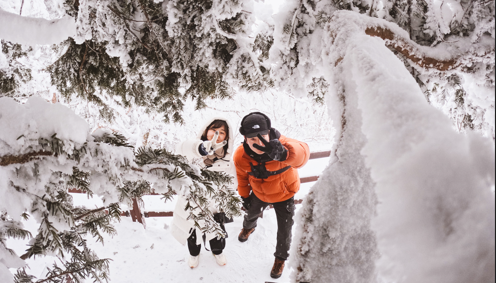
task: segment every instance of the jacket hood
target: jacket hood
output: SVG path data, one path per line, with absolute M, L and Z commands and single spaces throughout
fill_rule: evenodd
M 234 146 L 234 137 L 233 133 L 235 129 L 234 129 L 229 121 L 229 120 L 224 117 L 216 116 L 215 116 L 205 121 L 203 126 L 200 130 L 196 137 L 201 140 L 201 137 L 206 128 L 215 120 L 220 120 L 225 121 L 229 128 L 228 145 L 228 149 L 224 158 L 225 159 L 230 160 L 235 149 Z

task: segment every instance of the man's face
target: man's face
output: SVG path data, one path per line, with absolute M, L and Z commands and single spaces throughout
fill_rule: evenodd
M 255 137 L 249 138 L 247 138 L 245 137 L 246 142 L 249 146 L 251 150 L 260 155 L 264 153 L 264 152 L 259 150 L 252 146 L 255 144 L 265 147 L 265 146 L 261 140 L 256 136 Z M 261 136 L 267 141 L 269 141 L 269 134 L 266 134 Z

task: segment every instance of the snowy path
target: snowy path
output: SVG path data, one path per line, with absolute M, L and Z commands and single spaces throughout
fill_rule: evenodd
M 290 269 L 286 268 L 281 278 L 275 280 L 269 277 L 274 259 L 277 227 L 274 210 L 269 210 L 264 212 L 264 218 L 259 219 L 258 226 L 247 242 L 241 243 L 236 239 L 242 226 L 242 217 L 235 218 L 233 223 L 225 225 L 229 236 L 226 240 L 226 247 L 225 252 L 228 262 L 227 266 L 221 267 L 217 265 L 212 255 L 202 247 L 199 266 L 191 270 L 187 265 L 188 249 L 177 242 L 170 233 L 169 227 L 172 217 L 146 218 L 147 228 L 143 229 L 141 224 L 132 222 L 130 218 L 124 218 L 116 226 L 118 234 L 113 239 L 107 238 L 104 247 L 99 243 L 92 243 L 91 245 L 100 257 L 114 259 L 110 264 L 112 282 L 126 283 L 145 282 L 244 282 L 248 283 L 272 281 L 277 282 L 289 282 Z
M 290 268 L 286 267 L 281 278 L 272 280 L 270 273 L 273 264 L 276 241 L 277 223 L 274 210 L 270 209 L 264 212 L 264 218 L 260 218 L 256 230 L 245 243 L 238 242 L 237 237 L 242 227 L 243 217 L 234 218 L 234 222 L 226 225 L 227 234 L 225 254 L 229 263 L 224 267 L 218 266 L 210 252 L 202 247 L 199 266 L 193 270 L 188 267 L 186 262 L 189 255 L 187 247 L 180 244 L 171 236 L 169 227 L 173 217 L 160 217 L 146 218 L 146 230 L 141 224 L 134 222 L 129 218 L 124 217 L 121 222 L 116 224 L 117 234 L 114 238 L 107 238 L 104 246 L 97 242 L 91 245 L 101 258 L 113 258 L 110 266 L 112 282 L 124 283 L 147 282 L 203 282 L 207 283 L 222 282 L 250 283 L 271 281 L 272 282 L 289 282 Z M 172 211 L 175 205 L 174 201 L 164 204 L 159 196 L 144 196 L 145 211 Z M 301 177 L 319 175 L 328 163 L 328 157 L 309 161 L 307 165 L 299 171 Z M 295 195 L 295 199 L 303 199 L 314 183 L 301 184 L 300 191 Z M 75 195 L 81 203 L 88 204 L 92 200 L 86 200 L 86 195 Z M 293 232 L 298 229 L 295 223 Z M 297 212 L 301 206 L 297 205 Z
M 169 227 L 173 217 L 164 217 L 146 218 L 146 230 L 140 223 L 134 222 L 128 217 L 123 217 L 120 223 L 114 223 L 118 234 L 113 237 L 106 235 L 104 245 L 89 238 L 87 244 L 102 258 L 111 258 L 110 267 L 110 282 L 121 283 L 143 283 L 170 282 L 183 283 L 200 282 L 204 283 L 231 282 L 242 283 L 289 282 L 290 268 L 286 267 L 281 278 L 277 279 L 270 278 L 270 273 L 274 259 L 273 254 L 275 250 L 277 226 L 275 211 L 271 209 L 264 212 L 264 218 L 260 218 L 256 230 L 245 243 L 240 243 L 237 238 L 242 226 L 242 217 L 234 218 L 234 222 L 225 225 L 229 236 L 226 240 L 226 247 L 224 251 L 228 261 L 227 265 L 222 267 L 217 265 L 211 253 L 202 247 L 199 267 L 190 270 L 186 262 L 189 255 L 187 247 L 180 244 L 171 236 Z M 43 277 L 47 266 L 51 266 L 57 259 L 50 256 L 33 259 L 27 259 L 28 268 L 27 272 L 39 278 Z M 25 241 L 9 239 L 8 243 L 19 255 L 26 249 Z M 39 226 L 31 219 L 25 223 L 27 228 L 34 232 Z M 293 235 L 296 228 L 296 223 L 293 229 Z M 15 268 L 10 271 L 16 273 Z

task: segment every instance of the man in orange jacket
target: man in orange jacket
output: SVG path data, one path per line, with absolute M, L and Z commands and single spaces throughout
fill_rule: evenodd
M 243 224 L 243 228 L 238 238 L 240 242 L 245 242 L 256 227 L 258 216 L 271 203 L 275 209 L 278 225 L 276 250 L 274 254 L 275 260 L 271 273 L 271 278 L 279 278 L 284 268 L 284 262 L 288 258 L 291 241 L 291 230 L 294 222 L 293 218 L 295 209 L 294 197 L 300 186 L 300 180 L 297 169 L 305 165 L 309 158 L 310 152 L 307 144 L 281 135 L 277 130 L 271 127 L 271 121 L 265 114 L 258 112 L 252 112 L 244 117 L 241 123 L 240 132 L 245 138 L 243 144 L 238 147 L 233 156 L 238 182 L 238 192 L 243 200 L 243 205 L 247 211 Z

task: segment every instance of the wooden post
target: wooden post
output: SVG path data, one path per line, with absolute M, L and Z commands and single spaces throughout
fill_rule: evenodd
M 137 221 L 142 224 L 146 229 L 146 224 L 142 214 L 139 208 L 138 202 L 137 202 L 136 198 L 133 198 L 133 207 L 131 211 L 130 212 L 132 219 L 133 223 Z

